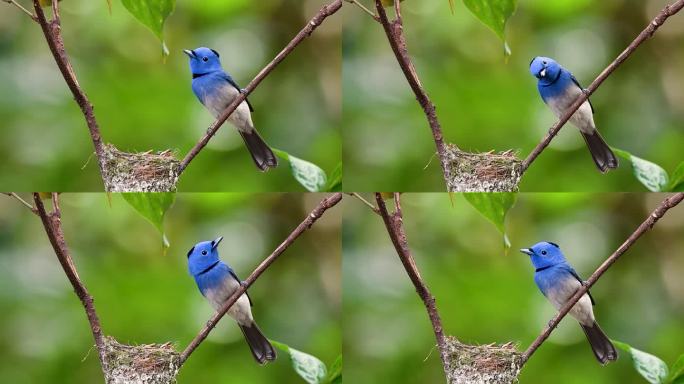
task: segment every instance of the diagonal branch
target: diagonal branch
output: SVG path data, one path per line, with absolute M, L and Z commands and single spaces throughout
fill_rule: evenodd
M 679 0 L 671 5 L 667 5 L 629 45 L 614 61 L 607 66 L 580 96 L 551 128 L 547 134 L 522 163 L 522 172 L 524 173 L 531 164 L 550 143 L 555 136 L 580 106 L 589 98 L 611 73 L 631 55 L 643 42 L 652 37 L 655 32 L 668 18 L 681 10 L 684 6 L 684 0 Z
M 321 201 L 311 212 L 291 233 L 270 255 L 259 264 L 256 268 L 234 293 L 212 317 L 181 354 L 180 358 L 179 367 L 183 365 L 188 358 L 231 307 L 237 300 L 259 277 L 294 241 L 314 224 L 326 211 L 340 202 L 342 198 L 342 193 L 335 193 Z
M 92 105 L 80 86 L 65 49 L 61 31 L 58 1 L 52 1 L 54 17 L 51 21 L 47 20 L 38 0 L 33 0 L 37 20 L 41 27 L 46 40 L 58 67 L 82 112 L 85 118 L 94 147 L 97 158 L 101 176 L 104 176 L 105 165 L 104 150 L 99 127 L 94 114 Z
M 684 192 L 673 195 L 665 199 L 610 257 L 608 257 L 590 277 L 585 281 L 583 285 L 560 309 L 558 313 L 551 320 L 548 325 L 523 354 L 521 366 L 525 364 L 530 357 L 541 345 L 549 336 L 562 319 L 570 310 L 574 305 L 623 254 L 646 232 L 651 229 L 656 222 L 665 215 L 668 210 L 678 205 L 684 198 Z
M 395 0 L 395 9 L 396 17 L 393 21 L 389 21 L 381 0 L 375 0 L 379 20 L 383 27 L 391 47 L 402 71 L 415 95 L 418 102 L 422 108 L 430 126 L 445 180 L 449 180 L 448 164 L 441 126 L 437 117 L 435 107 L 423 87 L 408 53 L 406 42 L 403 32 L 403 27 L 400 9 L 400 2 Z
M 52 193 L 53 211 L 49 213 L 46 210 L 39 193 L 33 193 L 37 213 L 41 218 L 45 231 L 59 261 L 76 294 L 84 307 L 94 339 L 103 371 L 105 371 L 105 351 L 103 337 L 99 319 L 94 306 L 93 299 L 82 282 L 78 274 L 74 263 L 69 252 L 64 236 L 61 225 L 61 216 L 58 203 L 59 198 L 57 193 Z
M 400 193 L 394 193 L 394 197 L 395 209 L 394 213 L 389 213 L 381 194 L 376 192 L 375 194 L 378 207 L 389 236 L 404 267 L 426 309 L 432 325 L 445 372 L 447 368 L 447 353 L 446 342 L 439 313 L 436 307 L 435 299 L 430 292 L 427 286 L 420 275 L 419 270 L 411 253 L 403 226 L 403 219 L 400 202 Z
M 342 5 L 342 0 L 335 0 L 328 4 L 322 7 L 319 11 L 270 63 L 266 65 L 244 89 L 212 124 L 204 135 L 199 141 L 187 154 L 180 163 L 179 174 L 183 172 L 188 165 L 199 153 L 233 112 L 262 81 L 304 40 L 311 35 L 314 30 L 322 24 L 325 19 L 339 10 Z

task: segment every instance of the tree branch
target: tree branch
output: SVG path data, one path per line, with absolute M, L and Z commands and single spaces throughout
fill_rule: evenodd
M 212 317 L 181 354 L 180 358 L 179 367 L 183 365 L 188 358 L 231 307 L 237 300 L 259 277 L 297 238 L 307 230 L 329 209 L 339 203 L 342 198 L 342 193 L 335 193 L 321 201 L 311 212 L 290 234 L 268 257 L 264 259 L 234 293 L 234 294 L 227 299 L 223 305 Z
M 105 350 L 103 336 L 99 319 L 94 306 L 93 299 L 78 275 L 74 262 L 70 255 L 64 236 L 61 225 L 61 216 L 58 203 L 59 198 L 57 193 L 52 193 L 52 199 L 54 207 L 53 212 L 49 213 L 46 210 L 39 194 L 34 192 L 33 196 L 36 207 L 37 213 L 40 217 L 49 240 L 60 263 L 76 294 L 84 307 L 94 340 L 97 348 L 100 361 L 103 371 L 106 375 Z
M 181 162 L 179 169 L 179 175 L 183 172 L 188 165 L 199 153 L 233 112 L 262 81 L 304 40 L 319 26 L 320 26 L 327 17 L 332 15 L 340 9 L 342 5 L 342 0 L 335 0 L 328 4 L 322 7 L 319 11 L 270 63 L 265 66 L 247 86 L 242 91 L 214 122 L 200 140 L 188 153 Z
M 424 90 L 408 52 L 403 30 L 399 1 L 395 1 L 395 5 L 396 19 L 390 22 L 380 0 L 375 0 L 377 12 L 379 16 L 379 20 L 383 27 L 391 47 L 402 71 L 415 95 L 418 102 L 422 108 L 430 126 L 445 180 L 450 180 L 445 147 L 441 126 L 437 117 L 435 107 Z
M 551 320 L 547 326 L 522 355 L 522 361 L 521 366 L 525 364 L 533 354 L 549 336 L 562 319 L 570 310 L 574 305 L 622 255 L 646 232 L 651 229 L 658 220 L 664 216 L 667 211 L 680 203 L 684 198 L 684 192 L 673 195 L 665 199 L 610 257 L 607 258 L 580 288 L 560 309 L 558 313 Z
M 395 248 L 396 252 L 426 309 L 432 325 L 443 366 L 446 372 L 447 366 L 447 353 L 446 342 L 439 313 L 436 307 L 435 299 L 422 279 L 419 270 L 411 253 L 403 226 L 403 218 L 401 210 L 399 193 L 394 193 L 395 212 L 390 214 L 380 193 L 376 192 L 375 195 L 378 207 L 389 236 Z
M 50 21 L 47 20 L 38 0 L 33 0 L 35 10 L 38 22 L 41 26 L 43 33 L 57 65 L 82 112 L 85 118 L 98 161 L 101 176 L 104 177 L 104 150 L 99 127 L 94 114 L 92 105 L 80 86 L 65 49 L 61 31 L 58 1 L 52 1 L 54 18 Z
M 668 18 L 681 10 L 684 6 L 684 0 L 679 0 L 671 5 L 667 5 L 629 45 L 614 61 L 607 66 L 580 96 L 551 128 L 547 134 L 522 163 L 522 172 L 524 173 L 531 164 L 550 143 L 554 137 L 575 112 L 596 90 L 610 74 L 632 54 L 643 42 L 652 37 L 655 32 Z

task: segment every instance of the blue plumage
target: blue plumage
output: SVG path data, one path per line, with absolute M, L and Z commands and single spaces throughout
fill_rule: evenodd
M 223 237 L 220 237 L 213 241 L 206 241 L 198 243 L 188 252 L 188 270 L 193 277 L 201 293 L 215 309 L 219 309 L 227 299 L 231 297 L 242 284 L 233 270 L 225 263 L 220 260 L 217 248 Z M 259 364 L 264 364 L 276 358 L 276 353 L 269 341 L 262 333 L 254 321 L 251 311 L 251 300 L 245 292 L 231 307 L 227 313 L 236 320 L 242 331 L 254 357 Z
M 202 47 L 194 50 L 183 50 L 189 57 L 192 76 L 192 90 L 201 103 L 217 118 L 224 111 L 242 91 L 232 77 L 222 69 L 218 52 L 208 48 Z M 260 170 L 264 171 L 277 166 L 277 159 L 271 149 L 262 139 L 254 127 L 250 113 L 253 109 L 249 101 L 245 100 L 236 109 L 227 120 L 236 127 L 252 157 L 253 161 Z
M 545 57 L 535 57 L 530 64 L 530 73 L 538 79 L 537 88 L 542 99 L 558 117 L 562 116 L 583 92 L 583 88 L 572 74 L 552 59 Z M 579 129 L 597 167 L 602 173 L 618 167 L 618 160 L 596 129 L 593 117 L 594 108 L 588 99 L 570 118 L 570 123 Z
M 535 269 L 534 281 L 539 289 L 550 302 L 558 309 L 564 305 L 577 291 L 584 284 L 576 271 L 568 264 L 558 245 L 550 242 L 540 242 L 529 248 L 519 250 L 528 255 Z M 617 352 L 610 340 L 595 321 L 593 310 L 594 301 L 588 291 L 573 307 L 569 312 L 580 324 L 598 361 L 602 364 L 606 364 L 617 359 Z

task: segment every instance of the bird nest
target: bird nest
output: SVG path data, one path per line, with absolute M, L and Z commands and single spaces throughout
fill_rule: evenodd
M 448 174 L 447 179 L 447 187 L 449 192 L 514 192 L 518 190 L 518 186 L 522 173 L 522 162 L 514 151 L 510 150 L 502 152 L 470 153 L 459 150 L 455 145 L 448 144 L 446 149 L 447 167 Z
M 513 343 L 481 345 L 468 345 L 460 343 L 456 338 L 448 336 L 446 345 L 447 353 L 447 363 L 446 372 L 448 384 L 507 384 L 516 382 L 522 365 L 521 354 Z
M 104 165 L 103 176 L 105 184 L 105 189 L 109 192 L 168 192 L 175 191 L 179 174 L 180 162 L 170 150 L 159 152 L 127 153 L 119 150 L 111 144 L 105 144 L 104 149 Z
M 104 337 L 106 371 L 105 378 L 107 384 L 160 384 L 175 383 L 177 374 L 180 367 L 180 355 L 170 343 L 138 345 L 134 346 L 121 344 L 111 337 Z

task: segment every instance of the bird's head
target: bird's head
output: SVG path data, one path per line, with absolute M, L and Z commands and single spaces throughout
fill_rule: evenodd
M 219 261 L 219 256 L 217 248 L 223 237 L 218 237 L 216 240 L 200 242 L 190 249 L 187 255 L 188 259 L 188 267 L 191 275 L 196 275 L 206 270 Z
M 212 49 L 204 47 L 200 47 L 193 50 L 182 50 L 189 57 L 191 73 L 195 75 L 199 75 L 221 70 L 222 70 L 218 52 Z
M 548 83 L 555 81 L 558 77 L 562 69 L 558 63 L 552 59 L 547 57 L 539 57 L 539 56 L 532 59 L 530 63 L 530 73 L 541 81 L 550 82 Z
M 550 242 L 540 242 L 529 248 L 520 249 L 520 252 L 529 255 L 534 267 L 537 269 L 551 266 L 565 262 L 565 258 L 557 244 Z

